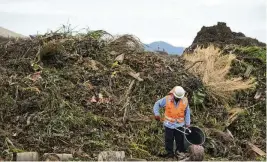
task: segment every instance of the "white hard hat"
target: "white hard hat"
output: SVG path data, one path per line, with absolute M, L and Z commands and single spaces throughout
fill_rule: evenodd
M 174 86 L 174 92 L 173 93 L 176 98 L 183 98 L 185 94 L 185 90 L 180 86 L 176 86 L 175 88 Z

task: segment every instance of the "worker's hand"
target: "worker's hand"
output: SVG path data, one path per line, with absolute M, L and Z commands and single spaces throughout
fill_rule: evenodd
M 155 120 L 160 121 L 160 116 L 154 116 Z
M 186 128 L 189 128 L 191 126 L 189 125 L 185 125 Z

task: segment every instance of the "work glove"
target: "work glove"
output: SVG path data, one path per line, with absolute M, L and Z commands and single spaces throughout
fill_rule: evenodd
M 160 121 L 160 116 L 154 116 L 155 120 Z

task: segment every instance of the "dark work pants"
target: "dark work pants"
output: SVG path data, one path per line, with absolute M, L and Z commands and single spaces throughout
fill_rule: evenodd
M 175 152 L 177 151 L 181 152 L 185 152 L 184 147 L 184 140 L 183 142 L 184 138 L 183 133 L 175 129 L 172 129 L 165 127 L 165 148 L 168 154 L 169 153 L 173 154 L 173 149 L 174 139 L 176 143 L 176 147 Z M 182 131 L 183 131 L 183 128 L 177 128 Z

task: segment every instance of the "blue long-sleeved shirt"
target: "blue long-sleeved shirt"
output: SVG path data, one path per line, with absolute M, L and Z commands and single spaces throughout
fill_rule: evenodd
M 184 126 L 186 123 L 186 125 L 190 125 L 190 111 L 189 104 L 188 104 L 185 111 L 185 122 L 179 123 L 177 121 L 173 123 L 170 122 L 165 120 L 163 124 L 165 125 L 163 126 L 169 127 L 167 128 L 173 129 L 175 128 Z M 166 97 L 165 97 L 161 99 L 156 102 L 153 108 L 153 109 L 155 116 L 160 116 L 160 111 L 159 113 L 160 108 L 165 107 L 166 105 Z M 176 108 L 178 108 L 178 103 L 179 105 L 180 100 L 177 102 L 174 101 Z

